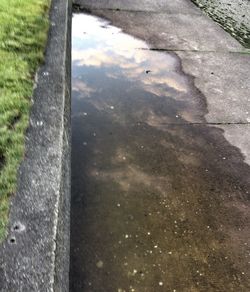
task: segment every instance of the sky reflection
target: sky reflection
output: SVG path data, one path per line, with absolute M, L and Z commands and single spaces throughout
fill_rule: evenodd
M 190 90 L 191 77 L 181 74 L 180 64 L 174 54 L 167 54 L 150 51 L 147 45 L 142 41 L 125 34 L 119 29 L 110 25 L 107 21 L 89 16 L 74 15 L 73 20 L 73 48 L 72 52 L 73 72 L 73 90 L 80 92 L 79 96 L 87 95 L 91 92 L 96 92 L 96 84 L 91 84 L 91 80 L 83 76 L 87 71 L 91 71 L 92 79 L 94 78 L 95 72 L 98 76 L 102 75 L 101 79 L 106 79 L 106 82 L 98 83 L 98 91 L 106 92 L 110 84 L 107 80 L 111 78 L 113 87 L 116 79 L 118 83 L 123 82 L 127 87 L 126 91 L 134 91 L 134 96 L 136 99 L 136 91 L 144 91 L 144 93 L 150 94 L 151 99 L 160 98 L 161 102 L 160 108 L 164 107 L 168 108 L 163 117 L 158 110 L 157 117 L 162 116 L 162 122 L 182 123 L 191 122 L 200 122 L 204 121 L 204 102 L 196 92 Z M 150 119 L 157 113 L 144 107 L 144 119 L 147 123 L 147 119 L 145 112 L 147 112 Z M 173 107 L 173 100 L 178 102 L 178 109 Z M 143 118 L 137 115 L 137 119 Z

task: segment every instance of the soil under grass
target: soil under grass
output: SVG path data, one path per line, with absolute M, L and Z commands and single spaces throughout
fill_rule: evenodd
M 0 3 L 0 241 L 5 237 L 9 210 L 9 198 L 16 192 L 17 171 L 24 153 L 24 139 L 25 131 L 28 125 L 29 113 L 35 73 L 39 64 L 43 61 L 48 29 L 49 25 L 48 14 L 50 4 L 50 0 L 1 0 Z

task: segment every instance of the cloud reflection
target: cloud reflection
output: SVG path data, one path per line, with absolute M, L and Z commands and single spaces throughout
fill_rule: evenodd
M 167 102 L 171 99 L 185 102 L 185 114 L 180 110 L 175 114 L 170 117 L 163 119 L 174 122 L 180 122 L 180 117 L 189 122 L 198 122 L 203 119 L 199 116 L 199 109 L 204 113 L 200 99 L 190 92 L 189 85 L 190 82 L 189 77 L 180 73 L 180 65 L 174 55 L 155 52 L 148 50 L 148 46 L 142 41 L 125 34 L 119 29 L 110 25 L 108 21 L 86 15 L 83 17 L 77 14 L 73 18 L 73 48 L 72 52 L 73 70 L 82 70 L 90 68 L 101 69 L 106 78 L 125 80 L 134 84 L 142 90 L 153 95 L 155 97 L 165 97 Z M 90 85 L 88 84 L 88 89 L 80 88 L 88 97 Z M 78 85 L 74 81 L 74 87 L 76 90 Z M 149 116 L 152 117 L 152 111 Z M 187 115 L 187 111 L 191 113 Z

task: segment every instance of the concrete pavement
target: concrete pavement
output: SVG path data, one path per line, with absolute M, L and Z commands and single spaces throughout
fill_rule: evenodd
M 107 40 L 105 30 L 95 37 L 92 56 L 84 46 L 81 53 L 81 38 L 84 32 L 90 43 L 93 32 L 79 22 L 80 36 L 76 38 L 77 50 L 73 51 L 73 143 L 73 176 L 71 280 L 72 291 L 78 291 L 83 288 L 87 291 L 187 291 L 240 291 L 247 292 L 250 288 L 250 237 L 250 206 L 249 202 L 250 152 L 250 57 L 246 49 L 188 0 L 168 1 L 97 1 L 75 0 L 79 8 L 106 19 L 125 32 L 146 42 L 148 47 L 142 42 L 124 37 L 123 47 L 113 47 L 114 52 L 103 56 L 103 51 L 116 37 Z M 116 76 L 119 70 L 126 73 L 121 80 Z M 106 23 L 100 23 L 100 27 L 112 30 Z M 141 73 L 145 69 L 149 70 L 148 79 Z M 164 93 L 160 92 L 164 84 L 168 90 Z M 114 67 L 110 72 L 110 63 Z
M 250 2 L 247 0 L 213 0 L 209 1 L 203 0 L 192 0 L 195 4 L 199 6 L 204 12 L 221 25 L 241 43 L 246 47 L 250 49 Z
M 146 41 L 152 50 L 169 51 L 174 51 L 180 58 L 185 73 L 194 77 L 194 81 L 197 88 L 205 95 L 207 103 L 208 111 L 206 118 L 207 123 L 223 125 L 226 137 L 230 137 L 230 142 L 237 147 L 241 147 L 244 155 L 249 162 L 250 158 L 250 136 L 249 132 L 250 114 L 250 56 L 245 48 L 213 21 L 202 13 L 195 5 L 188 0 L 168 1 L 164 0 L 150 1 L 146 0 L 142 1 L 116 1 L 108 0 L 104 1 L 98 0 L 91 1 L 85 0 L 75 0 L 74 3 L 85 9 L 90 9 L 92 14 L 106 18 L 125 32 Z M 234 128 L 239 132 L 243 134 L 234 139 L 231 133 Z

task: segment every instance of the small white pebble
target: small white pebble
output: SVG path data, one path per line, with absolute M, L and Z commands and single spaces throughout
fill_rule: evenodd
M 42 126 L 43 125 L 43 121 L 37 121 L 37 126 Z
M 128 238 L 129 237 L 127 233 L 125 236 L 125 238 Z
M 114 107 L 115 106 L 110 106 L 110 110 L 111 108 L 113 111 Z
M 103 268 L 103 264 L 104 265 L 102 261 L 101 260 L 97 262 L 96 265 L 98 268 Z
M 159 286 L 163 286 L 163 282 L 161 280 L 159 283 Z
M 83 145 L 86 146 L 87 144 L 87 142 L 83 142 Z

